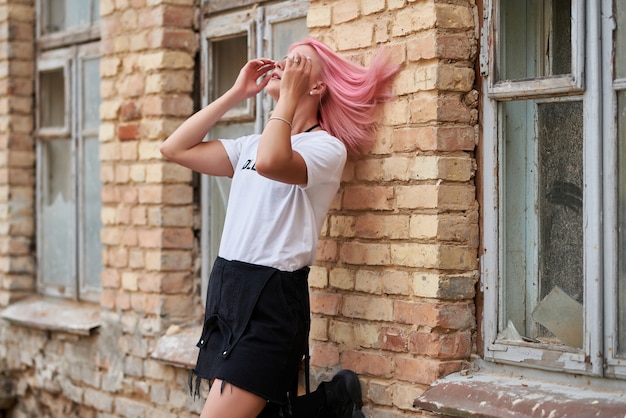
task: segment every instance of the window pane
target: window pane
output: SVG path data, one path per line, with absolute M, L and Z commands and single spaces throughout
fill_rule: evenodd
M 276 60 L 282 59 L 287 54 L 289 46 L 294 42 L 301 40 L 307 36 L 308 32 L 305 16 L 302 18 L 273 23 L 272 28 L 272 39 L 273 43 L 272 48 L 272 57 Z
M 621 2 L 616 0 L 614 8 L 614 16 L 616 21 L 615 40 L 615 46 L 614 50 L 615 54 L 615 78 L 626 78 L 626 3 L 622 0 Z
M 64 69 L 60 68 L 52 71 L 41 72 L 39 76 L 40 82 L 40 124 L 42 128 L 53 127 L 65 127 L 65 116 L 66 110 Z
M 97 130 L 100 122 L 99 112 L 100 102 L 100 83 L 99 62 L 99 58 L 90 58 L 82 61 L 82 90 L 83 94 L 82 101 L 82 129 Z
M 42 194 L 41 200 L 42 204 L 40 221 L 42 229 L 41 255 L 40 266 L 41 277 L 44 283 L 74 288 L 74 249 L 73 244 L 75 240 L 74 204 L 72 162 L 72 148 L 70 139 L 65 140 L 42 141 L 41 146 L 43 147 Z
M 582 194 L 582 174 L 583 114 L 581 102 L 540 103 L 527 101 L 502 103 L 505 163 L 504 168 L 504 263 L 503 267 L 505 320 L 502 328 L 511 322 L 520 334 L 533 340 L 579 347 L 583 344 L 578 337 L 582 335 L 583 269 Z M 565 309 L 576 313 L 566 318 L 573 320 L 567 324 L 559 323 Z
M 42 5 L 45 9 L 44 14 L 46 18 L 43 29 L 43 33 L 51 33 L 63 31 L 78 27 L 87 27 L 95 20 L 99 18 L 99 2 L 92 0 L 45 0 Z
M 91 0 L 66 0 L 66 14 L 65 29 L 70 29 L 76 27 L 83 26 L 87 26 L 90 24 L 91 16 Z
M 618 226 L 619 254 L 618 303 L 618 356 L 626 356 L 626 180 L 626 91 L 620 91 L 618 94 L 618 185 L 619 189 L 618 200 Z
M 500 0 L 500 17 L 498 79 L 503 80 L 525 79 L 567 74 L 571 73 L 572 52 L 571 45 L 571 0 L 530 0 L 526 1 L 512 0 Z
M 83 245 L 82 251 L 83 271 L 84 277 L 82 282 L 91 288 L 100 289 L 100 273 L 102 269 L 102 263 L 101 259 L 102 249 L 100 234 L 102 226 L 101 219 L 101 191 L 99 149 L 99 141 L 97 137 L 83 138 L 83 171 L 81 180 L 83 185 L 83 214 L 84 218 L 82 223 Z
M 218 41 L 212 42 L 213 60 L 212 59 L 213 71 L 212 78 L 213 82 L 212 95 L 212 100 L 216 99 L 227 91 L 234 83 L 238 75 L 240 70 L 248 60 L 248 51 L 247 36 L 243 35 Z M 248 105 L 247 101 L 243 101 L 233 109 L 238 113 L 245 111 Z

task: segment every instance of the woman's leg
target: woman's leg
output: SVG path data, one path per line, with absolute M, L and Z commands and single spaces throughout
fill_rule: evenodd
M 200 418 L 256 418 L 266 405 L 266 400 L 250 392 L 244 390 L 229 383 L 216 379 L 211 386 L 208 396 L 201 413 Z

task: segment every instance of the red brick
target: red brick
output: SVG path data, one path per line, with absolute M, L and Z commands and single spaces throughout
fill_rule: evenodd
M 327 368 L 336 366 L 340 360 L 340 356 L 339 349 L 335 346 L 327 344 L 311 344 L 311 365 L 317 367 Z
M 440 378 L 461 369 L 463 361 L 442 362 L 434 360 L 421 358 L 408 358 L 399 356 L 395 358 L 396 365 L 394 378 L 416 384 L 421 384 L 428 385 Z
M 409 341 L 409 353 L 424 355 L 438 359 L 460 359 L 470 357 L 472 348 L 472 341 L 471 332 L 459 332 L 448 334 L 442 334 L 434 332 L 415 332 L 411 334 Z
M 426 326 L 433 328 L 437 327 L 448 329 L 469 329 L 475 327 L 475 321 L 473 313 L 473 304 L 454 304 L 419 302 L 412 302 L 397 300 L 394 305 L 394 320 L 401 323 L 406 324 Z
M 391 356 L 375 353 L 369 353 L 361 351 L 347 351 L 342 354 L 341 364 L 343 368 L 352 370 L 358 374 L 364 374 L 382 378 L 390 378 L 393 374 L 393 364 Z
M 320 291 L 312 291 L 310 295 L 310 304 L 312 313 L 319 313 L 327 315 L 338 315 L 342 299 L 341 295 L 333 293 L 328 293 Z
M 130 140 L 134 140 L 138 138 L 139 126 L 137 123 L 129 123 L 125 124 L 120 124 L 117 129 L 118 138 L 122 141 Z

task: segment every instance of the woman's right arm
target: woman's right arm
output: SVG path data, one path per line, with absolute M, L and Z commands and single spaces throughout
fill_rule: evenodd
M 161 153 L 168 159 L 193 170 L 201 173 L 218 176 L 232 176 L 233 169 L 222 143 L 218 141 L 202 142 L 209 131 L 220 119 L 225 113 L 240 102 L 259 93 L 269 81 L 269 76 L 257 83 L 257 79 L 273 69 L 274 65 L 273 61 L 260 59 L 248 62 L 242 69 L 233 87 L 216 100 L 190 117 L 177 128 L 160 146 Z

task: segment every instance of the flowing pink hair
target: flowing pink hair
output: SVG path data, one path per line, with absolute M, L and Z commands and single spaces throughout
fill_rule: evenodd
M 368 148 L 374 141 L 376 137 L 377 121 L 377 105 L 392 98 L 391 87 L 394 77 L 399 70 L 398 66 L 389 65 L 389 59 L 382 49 L 373 57 L 369 68 L 364 67 L 349 61 L 337 54 L 325 44 L 313 38 L 307 38 L 292 45 L 290 49 L 303 45 L 311 46 L 320 57 L 321 77 L 328 88 L 322 97 L 319 110 L 320 124 L 325 131 L 341 140 L 346 147 L 349 154 L 355 157 L 360 155 L 363 149 Z

